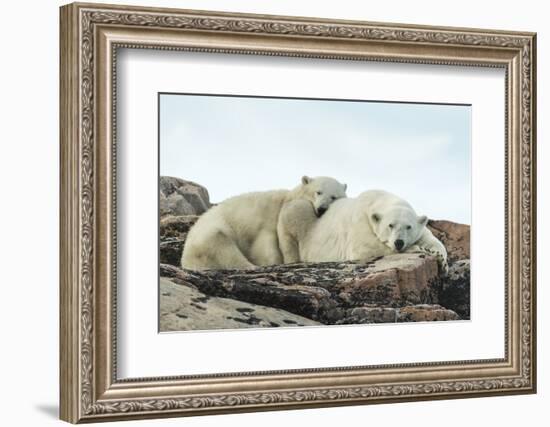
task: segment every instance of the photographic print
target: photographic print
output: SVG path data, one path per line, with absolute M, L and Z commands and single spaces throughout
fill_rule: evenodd
M 470 181 L 471 105 L 329 99 L 316 99 L 199 94 L 159 93 L 159 248 L 160 270 L 159 290 L 160 332 L 177 331 L 469 320 L 470 316 Z

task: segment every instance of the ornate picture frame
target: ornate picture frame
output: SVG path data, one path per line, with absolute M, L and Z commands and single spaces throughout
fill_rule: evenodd
M 60 120 L 61 153 L 60 258 L 60 418 L 71 423 L 299 408 L 530 393 L 536 392 L 536 35 L 532 33 L 361 22 L 77 3 L 61 7 Z M 118 48 L 165 50 L 404 63 L 496 67 L 506 70 L 505 167 L 506 206 L 505 219 L 505 357 L 500 359 L 368 366 L 343 366 L 332 368 L 192 376 L 119 379 L 117 375 L 116 295 L 116 75 L 115 68 Z

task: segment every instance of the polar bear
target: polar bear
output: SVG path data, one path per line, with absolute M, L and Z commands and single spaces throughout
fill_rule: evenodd
M 333 202 L 346 196 L 347 186 L 330 177 L 310 177 L 304 176 L 298 186 L 292 190 L 277 190 L 242 194 L 228 199 L 204 213 L 191 229 L 185 242 L 181 262 L 183 268 L 194 270 L 213 269 L 250 269 L 259 266 L 280 264 L 284 261 L 279 248 L 277 229 L 279 214 L 284 205 L 296 200 L 301 200 L 306 203 L 315 218 L 322 216 Z
M 362 193 L 357 197 L 337 200 L 323 217 L 317 219 L 311 207 L 299 200 L 287 204 L 280 213 L 278 231 L 284 262 L 289 263 L 301 261 L 308 262 L 319 262 L 365 260 L 400 252 L 423 252 L 435 255 L 444 274 L 448 271 L 446 248 L 431 232 L 426 226 L 428 220 L 427 216 L 418 216 L 409 203 L 395 195 L 381 190 L 371 190 Z

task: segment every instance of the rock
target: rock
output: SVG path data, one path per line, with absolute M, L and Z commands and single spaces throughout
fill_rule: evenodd
M 160 262 L 169 264 L 177 266 L 180 262 L 183 248 L 182 240 L 176 239 L 168 239 L 160 241 Z
M 160 205 L 160 213 L 161 217 L 168 215 L 180 216 L 181 215 L 199 215 L 203 213 L 211 207 L 208 191 L 202 186 L 196 183 L 172 177 L 162 176 L 159 183 L 160 191 L 159 197 Z
M 160 221 L 160 262 L 177 266 L 179 266 L 185 240 L 190 229 L 199 217 L 195 215 L 189 215 L 177 216 L 169 215 L 164 217 Z
M 303 317 L 278 309 L 238 301 L 231 299 L 208 296 L 191 287 L 180 285 L 161 277 L 160 284 L 160 332 L 177 331 L 247 328 L 304 326 L 319 325 L 319 323 Z
M 161 218 L 160 223 L 160 231 L 161 237 L 170 238 L 184 238 L 199 217 L 200 216 L 194 215 L 176 216 L 171 215 Z
M 454 262 L 450 267 L 447 278 L 436 280 L 432 285 L 432 292 L 434 293 L 439 304 L 454 311 L 459 315 L 461 319 L 470 320 L 470 260 L 465 259 Z
M 431 321 L 436 321 L 459 320 L 460 318 L 458 314 L 439 305 L 434 305 L 422 304 L 424 305 L 407 306 L 399 309 L 397 315 L 397 322 L 408 322 Z
M 359 307 L 351 310 L 347 316 L 346 323 L 358 324 L 369 323 L 396 323 L 398 316 L 398 309 L 385 307 Z
M 439 306 L 441 297 L 450 298 L 453 292 L 463 292 L 464 288 L 453 290 L 453 284 L 466 280 L 463 274 L 458 278 L 440 278 L 435 258 L 421 254 L 395 254 L 365 263 L 353 262 L 338 262 L 277 265 L 250 270 L 222 270 L 196 271 L 184 270 L 168 265 L 161 265 L 160 270 L 161 277 L 169 278 L 172 282 L 191 287 L 208 296 L 226 298 L 279 309 L 325 324 L 369 323 L 426 320 L 455 320 L 460 317 L 447 305 Z M 469 271 L 467 264 L 462 264 L 463 272 Z M 467 298 L 462 298 L 459 307 Z M 458 274 L 457 268 L 451 272 Z
M 334 287 L 340 291 L 339 298 L 353 305 L 361 304 L 394 305 L 401 305 L 407 303 L 419 303 L 426 299 L 430 282 L 438 276 L 438 267 L 435 258 L 420 254 L 397 254 L 380 258 L 368 264 L 368 268 L 359 276 L 350 276 Z
M 407 322 L 430 321 L 436 321 L 459 320 L 458 314 L 439 305 L 435 304 L 421 304 L 398 308 L 376 307 L 364 307 L 356 308 L 351 311 L 346 323 L 362 324 L 363 323 L 384 323 Z
M 430 220 L 428 223 L 428 227 L 434 235 L 437 238 L 443 243 L 447 250 L 449 261 L 453 262 L 458 260 L 470 258 L 470 226 L 443 220 Z

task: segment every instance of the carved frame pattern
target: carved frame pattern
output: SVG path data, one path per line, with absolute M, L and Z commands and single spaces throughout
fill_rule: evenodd
M 535 34 L 348 22 L 333 22 L 300 18 L 274 17 L 78 4 L 64 6 L 61 11 L 62 28 L 61 125 L 70 128 L 62 133 L 62 166 L 67 165 L 67 172 L 62 172 L 61 238 L 77 244 L 76 248 L 62 247 L 61 313 L 61 417 L 72 422 L 219 412 L 315 406 L 481 395 L 499 393 L 522 393 L 535 391 L 535 195 Z M 519 79 L 519 110 L 510 112 L 519 115 L 519 147 L 521 166 L 518 177 L 521 206 L 518 216 L 521 238 L 517 261 L 520 269 L 519 340 L 519 372 L 505 377 L 467 378 L 450 381 L 401 382 L 397 379 L 390 384 L 376 384 L 360 386 L 312 388 L 304 384 L 303 388 L 257 392 L 219 393 L 173 397 L 110 398 L 101 396 L 96 389 L 97 345 L 93 318 L 98 314 L 94 294 L 100 285 L 94 276 L 96 269 L 96 192 L 97 168 L 94 156 L 98 149 L 96 140 L 97 76 L 97 33 L 102 26 L 160 30 L 195 31 L 245 35 L 249 34 L 310 39 L 380 41 L 413 46 L 449 46 L 465 49 L 473 47 L 510 52 L 516 58 L 509 61 L 508 73 L 513 72 L 512 61 L 519 63 L 518 74 L 508 78 Z M 315 52 L 213 48 L 195 48 L 191 50 L 271 55 L 304 56 L 366 60 L 346 53 L 342 55 Z M 427 59 L 413 56 L 370 56 L 368 60 L 386 60 L 417 63 L 468 64 L 491 66 L 492 61 L 467 59 L 457 56 L 451 59 Z M 136 43 L 136 47 L 179 49 L 169 45 L 146 46 Z M 112 384 L 116 384 L 116 365 L 114 361 Z M 117 121 L 113 114 L 113 127 Z

